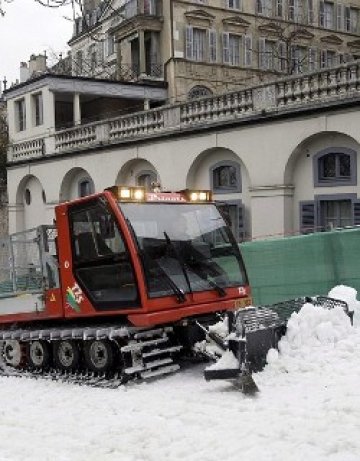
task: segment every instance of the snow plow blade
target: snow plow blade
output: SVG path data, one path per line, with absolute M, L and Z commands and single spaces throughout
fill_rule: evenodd
M 222 348 L 224 352 L 221 358 L 215 363 L 205 369 L 204 376 L 207 381 L 214 380 L 228 380 L 245 393 L 252 393 L 257 392 L 258 388 L 251 373 L 262 370 L 265 365 L 267 353 L 272 348 L 277 348 L 280 339 L 285 334 L 288 320 L 294 312 L 298 312 L 306 302 L 329 310 L 335 307 L 341 307 L 353 325 L 353 315 L 345 301 L 335 299 L 324 296 L 311 297 L 304 297 L 291 300 L 264 307 L 253 307 L 241 309 L 235 313 L 228 312 L 228 323 L 229 333 L 227 337 L 222 339 Z M 212 340 L 213 333 L 209 332 L 208 339 Z M 217 335 L 217 345 L 219 345 L 219 339 Z

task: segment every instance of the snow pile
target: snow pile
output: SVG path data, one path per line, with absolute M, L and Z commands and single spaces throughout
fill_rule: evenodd
M 354 312 L 354 326 L 360 326 L 360 301 L 357 300 L 357 291 L 353 288 L 344 285 L 340 285 L 333 288 L 328 294 L 328 296 L 337 299 L 345 301 L 348 305 L 350 311 Z
M 269 351 L 269 363 L 263 372 L 253 374 L 260 391 L 255 398 L 246 397 L 227 382 L 204 382 L 203 366 L 187 367 L 177 374 L 142 384 L 131 383 L 119 389 L 97 389 L 52 381 L 11 378 L 0 378 L 0 461 L 238 461 L 242 459 L 251 461 L 360 461 L 360 394 L 358 389 L 360 380 L 360 328 L 351 328 L 349 319 L 341 309 L 327 310 L 307 304 L 300 312 L 291 316 L 287 333 L 280 342 L 280 352 Z M 330 292 L 334 298 L 345 299 L 355 311 L 355 319 L 360 308 L 355 293 L 346 287 L 337 287 Z M 218 324 L 212 332 L 227 334 L 226 325 Z
M 306 302 L 298 313 L 293 313 L 288 321 L 286 335 L 280 340 L 278 347 L 279 351 L 273 349 L 268 352 L 267 359 L 269 366 L 286 372 L 298 370 L 305 371 L 319 370 L 330 361 L 334 362 L 353 355 L 356 351 L 360 352 L 360 336 L 357 328 L 351 326 L 350 320 L 341 307 L 336 307 L 332 309 L 326 309 Z M 360 303 L 356 299 L 357 292 L 351 287 L 339 286 L 332 289 L 329 293 L 330 297 L 346 301 L 350 309 L 355 311 L 355 319 L 360 316 Z

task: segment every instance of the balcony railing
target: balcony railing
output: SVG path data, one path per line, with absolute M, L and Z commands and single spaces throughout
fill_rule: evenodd
M 345 65 L 315 73 L 296 76 L 215 96 L 201 98 L 178 104 L 165 106 L 147 111 L 117 117 L 56 132 L 43 140 L 28 141 L 15 144 L 9 151 L 9 161 L 14 162 L 44 155 L 58 154 L 106 144 L 110 145 L 121 141 L 138 140 L 143 138 L 182 131 L 195 128 L 200 129 L 218 125 L 233 121 L 274 114 L 298 112 L 314 107 L 324 107 L 352 99 L 356 97 L 360 98 L 360 60 Z
M 140 70 L 140 67 L 138 63 L 132 64 L 124 64 L 124 63 L 118 66 L 118 79 L 126 81 L 133 80 L 138 80 L 139 77 L 146 78 L 146 77 L 159 78 L 163 78 L 163 65 L 159 63 L 150 63 L 146 65 L 145 71 L 143 74 Z
M 140 15 L 161 16 L 161 0 L 143 0 L 143 7 L 141 4 L 140 0 L 130 0 L 124 5 L 123 14 L 126 19 L 129 19 L 136 16 Z

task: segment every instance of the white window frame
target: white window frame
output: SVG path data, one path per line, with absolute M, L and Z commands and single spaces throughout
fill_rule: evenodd
M 43 96 L 42 92 L 37 92 L 39 93 L 32 94 L 33 112 L 33 125 L 35 126 L 39 126 L 43 125 L 44 121 L 43 106 Z
M 259 68 L 263 70 L 275 70 L 275 62 L 274 49 L 277 43 L 264 37 L 260 37 L 259 40 Z M 271 48 L 271 52 L 267 51 L 268 44 Z
M 273 15 L 273 1 L 271 0 L 255 0 L 256 2 L 256 13 L 262 16 L 268 17 L 272 17 Z
M 185 47 L 185 55 L 187 59 L 198 62 L 204 62 L 208 61 L 209 49 L 209 29 L 203 28 L 198 27 L 186 26 Z M 201 49 L 201 42 L 199 39 L 196 43 L 198 33 L 199 33 L 198 37 L 200 38 L 200 33 L 204 34 L 203 39 L 203 44 Z
M 241 11 L 242 9 L 242 0 L 225 0 L 226 2 L 226 8 L 228 9 L 237 10 Z
M 20 98 L 14 102 L 15 108 L 15 123 L 16 129 L 18 132 L 25 131 L 26 129 L 26 103 L 25 98 Z
M 209 62 L 213 63 L 217 62 L 217 33 L 216 29 L 212 29 L 208 30 L 208 57 Z
M 243 52 L 244 58 L 244 66 L 247 67 L 252 67 L 252 62 L 253 58 L 252 53 L 252 37 L 250 34 L 246 34 L 243 39 L 244 47 L 244 54 Z
M 335 3 L 324 0 L 321 0 L 319 4 L 319 25 L 325 29 L 330 29 L 330 30 L 334 29 L 334 25 Z

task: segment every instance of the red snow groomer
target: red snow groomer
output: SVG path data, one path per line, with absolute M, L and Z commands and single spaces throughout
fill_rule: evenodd
M 235 311 L 251 304 L 250 289 L 239 249 L 224 218 L 212 201 L 210 191 L 154 192 L 150 193 L 141 188 L 115 186 L 103 192 L 56 206 L 56 226 L 45 226 L 12 235 L 2 245 L 0 266 L 0 337 L 2 348 L 2 374 L 41 376 L 78 381 L 104 386 L 116 386 L 130 379 L 144 379 L 177 371 L 181 359 L 205 354 L 198 346 L 206 337 L 215 342 L 220 349 L 231 349 L 238 361 L 236 366 L 224 373 L 214 370 L 208 372 L 206 378 L 235 378 L 245 385 L 251 384 L 251 362 L 263 356 L 270 347 L 276 344 L 279 325 L 272 312 L 262 312 L 261 318 L 250 309 L 243 310 L 248 323 L 254 326 L 253 330 L 239 331 L 239 315 L 229 317 L 230 341 L 221 339 L 210 327 L 222 319 L 225 313 Z

